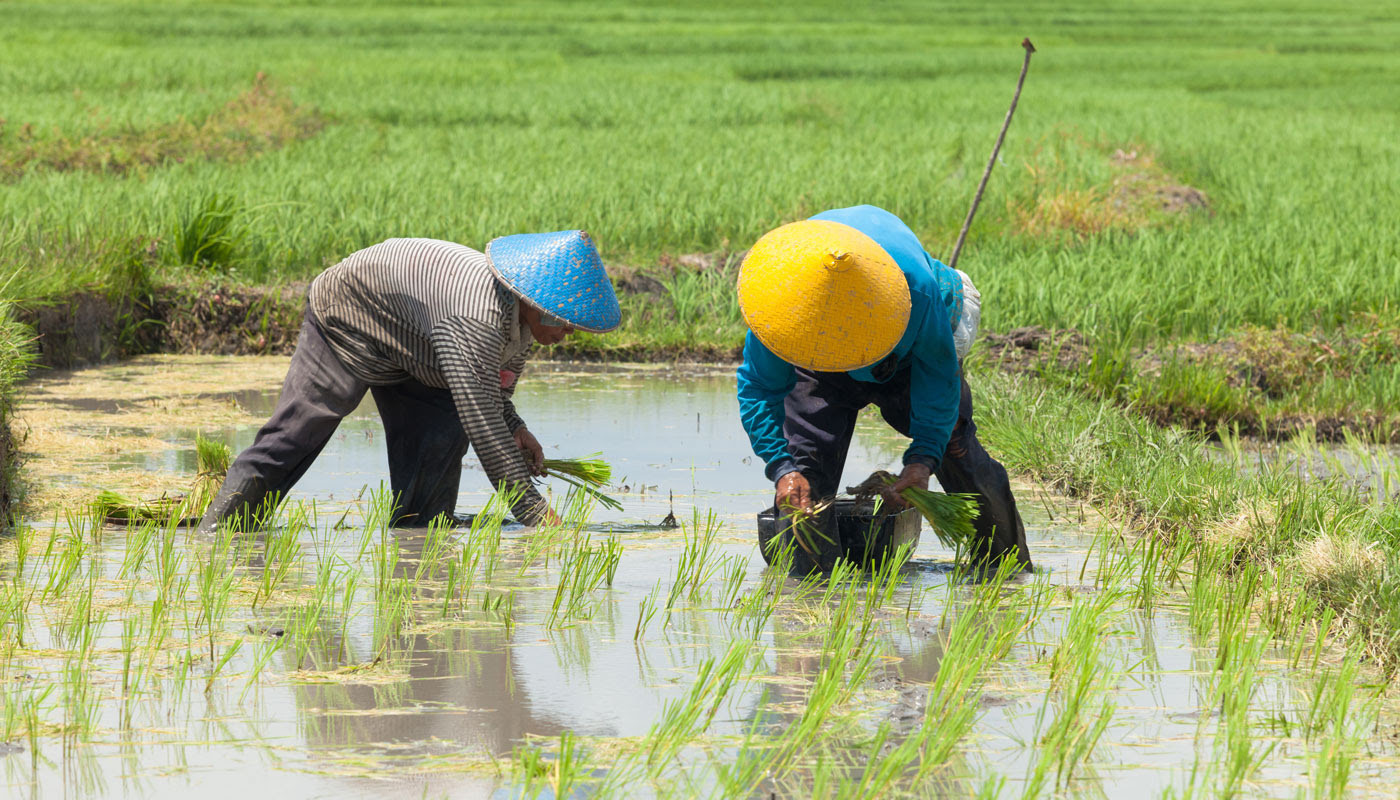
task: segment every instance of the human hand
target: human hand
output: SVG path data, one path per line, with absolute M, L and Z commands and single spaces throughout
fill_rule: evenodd
M 797 470 L 784 475 L 777 481 L 775 489 L 775 506 L 779 512 L 790 509 L 799 509 L 803 511 L 810 511 L 812 507 L 811 496 L 811 488 L 807 479 Z
M 517 447 L 524 452 L 527 465 L 533 475 L 540 476 L 545 474 L 543 463 L 544 457 L 542 447 L 538 441 L 523 425 L 515 431 L 513 435 Z
M 904 467 L 898 480 L 883 489 L 881 493 L 885 502 L 892 504 L 897 508 L 904 508 L 908 506 L 908 502 L 899 494 L 906 488 L 913 486 L 927 491 L 931 472 L 927 465 L 918 462 L 908 464 Z

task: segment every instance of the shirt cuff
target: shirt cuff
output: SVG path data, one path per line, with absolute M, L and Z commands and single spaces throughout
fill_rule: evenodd
M 792 458 L 782 458 L 766 466 L 765 473 L 770 480 L 775 483 L 785 475 L 799 470 Z
M 941 465 L 941 459 L 923 454 L 910 452 L 906 452 L 903 458 L 903 465 L 908 465 L 914 463 L 922 464 L 929 468 L 930 472 L 934 472 L 938 470 Z

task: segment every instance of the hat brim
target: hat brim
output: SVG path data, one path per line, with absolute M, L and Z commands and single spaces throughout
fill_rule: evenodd
M 542 285 L 530 285 L 515 276 L 526 274 L 535 264 L 521 252 L 512 251 L 502 252 L 496 243 L 512 238 L 508 236 L 490 240 L 485 251 L 489 268 L 495 276 L 505 287 L 522 300 L 565 323 L 569 328 L 590 333 L 604 333 L 617 329 L 621 323 L 621 311 L 615 292 L 603 264 L 594 251 L 590 255 L 597 273 L 587 291 L 595 296 L 590 313 L 584 313 L 558 296 L 558 290 L 551 292 Z

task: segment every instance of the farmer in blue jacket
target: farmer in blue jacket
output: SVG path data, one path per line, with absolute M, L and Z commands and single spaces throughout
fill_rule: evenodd
M 750 329 L 736 381 L 742 422 L 770 480 L 775 481 L 775 507 L 810 510 L 814 501 L 836 495 L 859 410 L 874 402 L 889 425 L 912 439 L 897 482 L 884 493 L 888 501 L 904 505 L 897 493 L 910 485 L 926 489 L 932 474 L 945 491 L 977 493 L 980 509 L 969 554 L 978 562 L 1014 558 L 1027 569 L 1031 564 L 1023 527 L 1005 470 L 978 442 L 969 387 L 961 373 L 961 361 L 976 334 L 981 299 L 965 276 L 929 256 L 911 229 L 890 212 L 869 205 L 828 211 L 771 231 L 756 243 L 741 266 L 738 284 L 740 307 Z M 820 548 L 815 564 L 797 564 L 799 569 L 830 569 L 840 546 L 813 537 Z

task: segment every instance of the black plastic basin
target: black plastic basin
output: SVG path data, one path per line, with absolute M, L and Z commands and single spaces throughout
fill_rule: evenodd
M 866 566 L 878 564 L 886 554 L 907 543 L 917 546 L 920 534 L 922 518 L 914 508 L 884 515 L 877 520 L 873 500 L 836 500 L 829 513 L 834 514 L 835 524 L 844 557 Z M 766 562 L 771 563 L 770 542 L 779 534 L 776 508 L 771 507 L 759 513 L 757 519 L 760 550 Z M 800 557 L 794 565 L 796 573 L 811 571 Z

